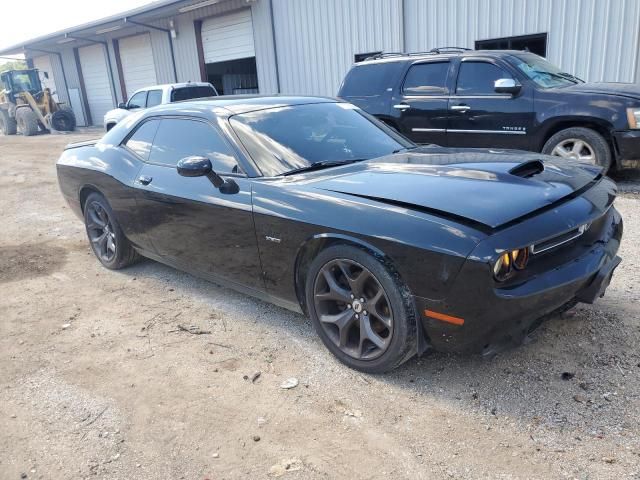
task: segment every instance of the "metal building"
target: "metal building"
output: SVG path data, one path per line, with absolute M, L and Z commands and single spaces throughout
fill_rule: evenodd
M 640 0 L 159 0 L 144 7 L 34 39 L 0 50 L 0 55 L 24 53 L 31 64 L 40 69 L 43 83 L 54 91 L 60 101 L 70 102 L 80 125 L 101 124 L 104 113 L 126 99 L 138 88 L 155 84 L 201 80 L 210 81 L 224 94 L 249 93 L 269 93 L 335 95 L 343 77 L 353 62 L 377 52 L 424 51 L 440 46 L 528 49 L 541 54 L 567 71 L 589 81 L 640 81 L 638 54 L 640 50 Z

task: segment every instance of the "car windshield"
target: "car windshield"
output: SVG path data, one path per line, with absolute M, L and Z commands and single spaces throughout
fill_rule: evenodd
M 516 67 L 539 86 L 543 88 L 553 88 L 564 87 L 580 83 L 584 83 L 580 79 L 568 73 L 564 72 L 556 66 L 535 54 L 516 55 L 515 63 Z
M 349 103 L 335 103 L 331 102 L 288 106 L 262 110 L 231 116 L 231 125 L 264 175 L 269 176 L 281 175 L 296 170 L 304 170 L 315 165 L 331 166 L 388 155 L 396 151 L 413 147 L 413 144 Z

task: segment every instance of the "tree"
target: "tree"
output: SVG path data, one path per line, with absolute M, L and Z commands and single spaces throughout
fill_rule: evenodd
M 17 69 L 26 69 L 27 65 L 25 61 L 21 60 L 14 60 L 16 61 L 11 61 L 1 64 L 0 65 L 0 73 L 5 71 Z

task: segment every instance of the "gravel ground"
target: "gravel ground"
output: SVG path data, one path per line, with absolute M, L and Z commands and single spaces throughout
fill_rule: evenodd
M 65 143 L 91 138 L 92 132 L 69 135 L 0 137 L 0 288 L 0 478 L 216 479 L 255 478 L 316 479 L 342 478 L 509 479 L 523 478 L 640 479 L 640 276 L 637 239 L 640 235 L 638 172 L 618 177 L 625 192 L 616 202 L 626 222 L 620 264 L 606 297 L 592 306 L 581 306 L 544 324 L 528 344 L 490 359 L 434 354 L 413 360 L 389 375 L 367 376 L 343 367 L 325 350 L 306 318 L 147 260 L 120 273 L 103 269 L 91 254 L 80 222 L 71 214 L 58 191 L 54 163 Z M 287 391 L 279 385 L 292 376 L 299 380 L 298 386 Z M 197 335 L 179 329 L 191 325 L 212 333 Z

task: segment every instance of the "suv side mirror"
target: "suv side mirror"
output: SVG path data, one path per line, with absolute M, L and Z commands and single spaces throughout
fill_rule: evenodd
M 213 185 L 225 194 L 233 194 L 239 192 L 239 187 L 236 182 L 230 179 L 226 181 L 213 170 L 211 162 L 207 157 L 197 156 L 190 156 L 180 160 L 177 165 L 177 171 L 179 175 L 186 177 L 195 177 L 206 176 Z
M 127 110 L 128 108 L 126 103 L 122 102 L 118 104 L 118 108 L 120 109 L 124 109 Z
M 502 78 L 504 79 L 499 79 L 494 82 L 494 89 L 496 93 L 503 93 L 515 95 L 520 91 L 521 87 L 516 81 L 515 79 L 509 78 Z

